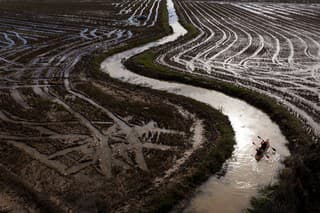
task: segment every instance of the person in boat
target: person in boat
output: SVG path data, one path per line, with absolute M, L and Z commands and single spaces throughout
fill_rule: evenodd
M 261 143 L 261 145 L 259 149 L 261 149 L 261 151 L 265 151 L 269 148 L 270 144 L 269 140 L 268 138 L 265 142 L 264 139 Z
M 255 154 L 259 156 L 263 155 L 264 152 L 267 151 L 268 147 L 269 149 L 270 143 L 268 138 L 267 140 L 263 140 L 261 143 L 261 145 L 257 150 L 257 154 Z
M 265 151 L 269 148 L 270 144 L 269 139 L 265 140 L 264 142 L 264 139 L 261 143 L 261 146 L 257 149 L 255 150 L 257 151 L 256 154 L 258 156 L 262 156 Z
M 263 155 L 263 151 L 259 148 L 257 149 L 256 150 L 256 155 L 258 156 L 262 156 Z

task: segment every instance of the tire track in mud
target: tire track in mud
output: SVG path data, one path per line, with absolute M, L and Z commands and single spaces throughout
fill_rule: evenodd
M 277 174 L 277 172 L 267 172 L 267 166 L 263 168 L 263 177 L 259 177 L 251 166 L 252 164 L 251 160 L 255 161 L 250 154 L 248 149 L 251 145 L 250 141 L 254 135 L 260 135 L 256 130 L 262 127 L 264 133 L 272 128 L 267 128 L 263 125 L 255 125 L 261 122 L 266 125 L 268 119 L 260 118 L 256 122 L 253 116 L 259 114 L 256 109 L 250 112 L 245 112 L 241 111 L 251 108 L 247 104 L 239 106 L 240 101 L 226 96 L 221 93 L 184 84 L 157 80 L 134 73 L 122 66 L 123 60 L 134 56 L 152 48 L 158 48 L 161 44 L 164 49 L 160 53 L 166 53 L 168 46 L 164 45 L 168 42 L 170 47 L 174 47 L 179 36 L 184 36 L 187 32 L 178 24 L 174 16 L 171 23 L 174 33 L 157 41 L 117 54 L 106 59 L 101 65 L 102 71 L 107 73 L 112 77 L 131 84 L 142 85 L 155 89 L 185 96 L 208 104 L 212 107 L 219 109 L 228 116 L 236 133 L 236 141 L 239 146 L 239 150 L 234 153 L 234 159 L 232 158 L 227 163 L 226 174 L 222 177 L 213 177 L 199 190 L 204 191 L 204 200 L 201 195 L 196 195 L 194 200 L 200 200 L 199 205 L 192 205 L 192 207 L 201 207 L 199 208 L 191 208 L 191 212 L 201 212 L 205 211 L 210 212 L 213 210 L 221 212 L 237 212 L 241 209 L 247 207 L 249 203 L 249 197 L 255 194 L 256 185 L 269 183 L 271 177 L 265 177 L 271 174 Z M 281 134 L 276 133 L 276 141 L 281 144 L 282 138 Z M 167 63 L 163 59 L 163 54 L 156 60 Z M 174 48 L 178 53 L 182 50 Z M 251 133 L 246 135 L 246 130 Z M 274 132 L 278 132 L 274 129 L 270 132 Z M 214 191 L 215 196 L 211 196 Z M 181 38 L 185 42 L 184 37 Z M 227 169 L 230 165 L 231 169 Z M 220 196 L 223 192 L 224 196 Z M 205 202 L 206 198 L 209 202 Z
M 0 103 L 12 104 L 12 108 L 2 105 L 0 109 L 0 128 L 5 129 L 0 136 L 4 143 L 12 149 L 17 150 L 52 172 L 57 172 L 60 176 L 67 179 L 74 177 L 79 178 L 83 173 L 95 171 L 105 179 L 111 180 L 120 168 L 125 172 L 130 169 L 148 174 L 155 169 L 148 166 L 150 156 L 160 153 L 173 153 L 177 158 L 177 165 L 168 171 L 166 176 L 160 180 L 153 182 L 158 184 L 171 177 L 196 149 L 202 148 L 200 142 L 205 142 L 201 138 L 204 134 L 204 124 L 192 113 L 183 118 L 188 122 L 192 122 L 196 124 L 193 128 L 181 131 L 163 127 L 155 121 L 138 121 L 113 112 L 113 107 L 103 105 L 96 99 L 73 87 L 80 81 L 72 73 L 83 57 L 92 54 L 97 51 L 106 50 L 119 44 L 142 35 L 123 28 L 123 21 L 117 26 L 103 27 L 93 23 L 89 24 L 83 23 L 76 27 L 76 23 L 83 19 L 76 16 L 57 16 L 55 22 L 46 24 L 51 18 L 55 19 L 54 15 L 45 16 L 37 20 L 30 20 L 22 21 L 20 16 L 6 14 L 4 19 L 0 20 L 0 29 L 10 26 L 11 31 L 7 31 L 3 38 L 13 44 L 5 48 L 0 45 Z M 120 9 L 136 7 L 132 14 L 128 12 L 127 18 L 133 15 L 146 15 L 145 26 L 154 26 L 158 18 L 161 0 L 150 0 L 142 1 L 136 0 L 133 6 L 130 1 L 116 7 Z M 172 143 L 182 139 L 186 141 L 186 145 Z M 16 173 L 24 177 L 26 170 Z M 185 157 L 179 153 L 187 148 Z M 189 139 L 193 134 L 198 140 Z M 24 137 L 19 133 L 29 132 Z M 145 3 L 136 8 L 141 1 Z M 171 103 L 173 108 L 179 105 Z M 164 168 L 171 166 L 171 161 Z M 96 118 L 97 115 L 103 115 L 102 117 Z M 86 75 L 79 77 L 86 79 Z M 190 144 L 191 148 L 187 149 Z

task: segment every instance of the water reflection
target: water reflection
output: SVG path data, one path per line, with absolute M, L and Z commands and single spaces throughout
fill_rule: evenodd
M 165 82 L 137 75 L 125 69 L 121 62 L 123 60 L 153 47 L 167 43 L 175 40 L 182 35 L 186 34 L 186 30 L 179 24 L 172 0 L 168 0 L 167 4 L 169 12 L 170 24 L 173 29 L 174 33 L 171 35 L 154 42 L 149 43 L 140 47 L 132 49 L 108 58 L 102 63 L 101 67 L 103 71 L 108 73 L 110 76 L 132 84 L 143 85 L 151 88 L 189 97 L 209 105 L 217 109 L 221 109 L 223 113 L 229 117 L 232 126 L 235 132 L 235 138 L 237 143 L 233 155 L 225 164 L 226 171 L 226 175 L 222 177 L 213 176 L 205 183 L 199 187 L 198 192 L 184 212 L 240 212 L 242 208 L 247 207 L 251 196 L 255 195 L 259 186 L 268 184 L 273 181 L 276 173 L 281 165 L 279 159 L 290 154 L 285 145 L 287 142 L 285 138 L 281 133 L 277 125 L 273 123 L 266 114 L 242 101 L 225 95 L 221 93 L 214 91 L 182 84 Z M 252 140 L 257 138 L 258 135 L 269 138 L 273 147 L 277 148 L 277 153 L 271 156 L 269 160 L 263 160 L 257 163 L 253 156 L 255 147 L 252 144 Z

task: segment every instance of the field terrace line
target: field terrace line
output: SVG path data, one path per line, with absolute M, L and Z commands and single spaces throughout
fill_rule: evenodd
M 117 14 L 122 15 L 130 15 L 128 19 L 128 21 L 127 25 L 144 26 L 151 27 L 155 25 L 156 21 L 158 18 L 158 13 L 161 0 L 137 0 L 133 1 L 129 1 L 120 3 L 122 4 L 116 3 L 113 4 L 117 6 L 116 7 L 120 9 L 119 13 Z M 145 20 L 141 23 L 135 19 L 137 15 L 138 16 L 142 16 L 143 14 L 146 18 L 146 20 Z
M 303 120 L 308 128 L 316 134 L 320 134 L 320 42 L 319 37 L 320 31 L 317 27 L 319 19 L 320 4 L 314 4 L 312 7 L 306 4 L 290 4 L 252 3 L 247 4 L 239 3 L 226 3 L 206 1 L 197 2 L 191 1 L 177 1 L 181 14 L 199 30 L 199 35 L 191 40 L 184 43 L 177 43 L 164 51 L 156 58 L 156 62 L 184 72 L 188 72 L 237 84 L 260 92 L 275 98 L 280 102 L 286 105 L 295 115 Z

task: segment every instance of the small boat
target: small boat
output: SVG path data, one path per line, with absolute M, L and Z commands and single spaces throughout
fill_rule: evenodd
M 262 141 L 261 145 L 260 147 L 256 149 L 256 153 L 255 158 L 258 162 L 259 161 L 266 155 L 266 153 L 268 150 L 270 146 L 269 140 L 265 140 L 267 141 Z

